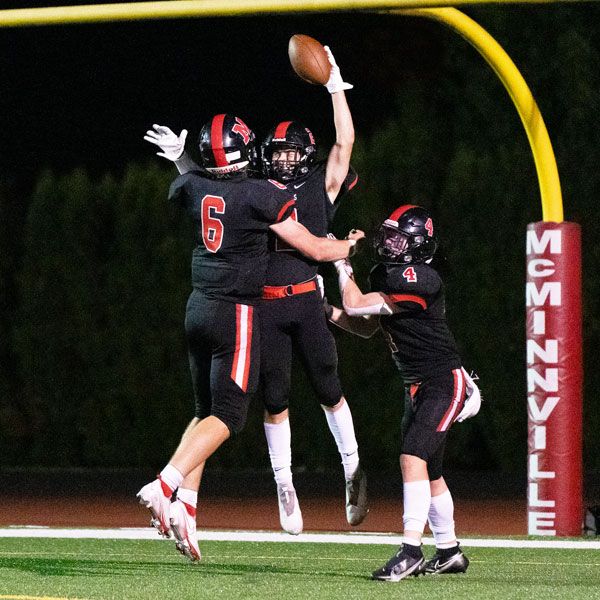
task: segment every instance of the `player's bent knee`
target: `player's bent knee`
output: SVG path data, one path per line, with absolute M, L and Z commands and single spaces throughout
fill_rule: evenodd
M 243 430 L 246 422 L 248 408 L 247 403 L 244 407 L 237 407 L 237 410 L 224 410 L 214 409 L 211 414 L 223 422 L 229 430 L 231 435 L 239 433 Z
M 332 408 L 336 406 L 341 400 L 343 396 L 342 388 L 336 373 L 335 370 L 323 374 L 321 377 L 313 378 L 313 384 L 320 404 L 325 407 Z
M 340 401 L 341 403 L 340 396 L 331 396 L 327 397 L 321 397 L 320 402 L 321 406 L 326 410 L 333 411 L 341 406 Z
M 432 465 L 428 462 L 428 469 L 429 479 L 430 483 L 436 482 L 442 478 L 443 474 L 441 466 Z
M 287 410 L 289 407 L 287 402 L 275 402 L 268 400 L 264 400 L 263 404 L 266 411 L 271 415 L 278 415 Z
M 197 404 L 196 405 L 194 413 L 194 418 L 201 420 L 209 416 L 210 416 L 211 412 L 210 411 L 210 407 L 207 408 L 207 407 Z

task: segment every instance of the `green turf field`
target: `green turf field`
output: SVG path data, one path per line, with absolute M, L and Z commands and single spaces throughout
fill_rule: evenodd
M 316 543 L 222 542 L 202 542 L 203 561 L 193 566 L 176 553 L 172 543 L 164 541 L 126 540 L 2 538 L 0 542 L 0 598 L 93 598 L 178 600 L 195 598 L 239 600 L 252 599 L 328 599 L 407 598 L 411 600 L 501 598 L 505 600 L 600 599 L 600 554 L 598 550 L 464 548 L 472 563 L 467 574 L 413 578 L 397 583 L 374 582 L 369 579 L 370 572 L 387 560 L 395 548 L 389 546 Z M 434 550 L 427 546 L 424 550 L 428 556 Z

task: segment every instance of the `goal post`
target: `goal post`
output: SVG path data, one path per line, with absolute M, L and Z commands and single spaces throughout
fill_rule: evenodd
M 582 466 L 582 387 L 581 232 L 579 224 L 564 222 L 560 223 L 539 222 L 529 224 L 527 231 L 526 252 L 527 271 L 526 294 L 526 339 L 528 431 L 528 534 L 535 535 L 579 536 L 582 532 L 583 511 Z

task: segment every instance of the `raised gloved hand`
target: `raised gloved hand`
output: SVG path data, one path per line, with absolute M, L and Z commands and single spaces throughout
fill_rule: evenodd
M 479 411 L 481 406 L 481 395 L 478 387 L 471 376 L 467 373 L 465 369 L 461 367 L 461 370 L 464 376 L 466 388 L 466 398 L 462 410 L 459 414 L 456 419 L 457 422 L 461 422 L 476 415 Z
M 330 94 L 332 94 L 340 91 L 352 89 L 354 85 L 344 82 L 340 72 L 340 70 L 330 49 L 328 46 L 323 46 L 326 52 L 331 66 L 330 76 L 325 85 Z
M 172 161 L 177 161 L 182 155 L 185 149 L 185 142 L 188 131 L 183 129 L 178 137 L 169 127 L 153 124 L 153 130 L 148 130 L 143 139 L 158 146 L 163 151 L 156 154 Z

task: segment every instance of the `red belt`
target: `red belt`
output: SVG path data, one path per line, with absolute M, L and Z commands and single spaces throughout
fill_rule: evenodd
M 316 290 L 317 286 L 315 280 L 311 280 L 297 284 L 292 284 L 285 286 L 264 286 L 262 298 L 270 300 L 282 298 L 299 294 L 307 293 Z

